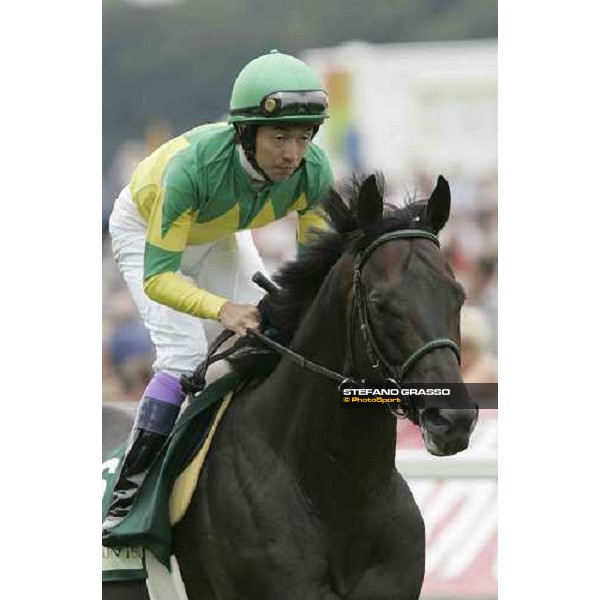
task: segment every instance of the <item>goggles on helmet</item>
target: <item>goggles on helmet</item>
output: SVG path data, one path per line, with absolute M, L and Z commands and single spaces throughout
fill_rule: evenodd
M 236 109 L 231 111 L 231 115 L 237 115 L 258 116 L 276 119 L 280 117 L 284 117 L 306 115 L 318 117 L 324 117 L 329 103 L 327 93 L 322 90 L 314 90 L 312 91 L 283 91 L 271 93 L 262 98 L 259 106 Z

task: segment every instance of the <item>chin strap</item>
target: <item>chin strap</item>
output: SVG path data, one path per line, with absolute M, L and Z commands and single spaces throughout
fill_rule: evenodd
M 258 126 L 254 124 L 237 124 L 236 122 L 235 126 L 239 142 L 246 158 L 250 164 L 260 175 L 264 177 L 266 182 L 271 182 L 271 180 L 263 169 L 258 164 L 255 157 L 256 147 L 256 135 Z

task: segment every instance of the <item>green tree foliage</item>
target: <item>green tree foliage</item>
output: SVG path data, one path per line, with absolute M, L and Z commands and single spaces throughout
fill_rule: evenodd
M 107 167 L 120 144 L 128 138 L 142 138 L 145 125 L 158 117 L 167 119 L 176 134 L 200 123 L 221 118 L 226 112 L 231 84 L 239 69 L 250 59 L 272 48 L 295 54 L 309 48 L 334 46 L 349 40 L 383 43 L 488 38 L 497 37 L 497 0 L 321 0 L 301 0 L 297 2 L 266 0 L 193 0 L 166 5 L 144 7 L 119 0 L 103 0 L 103 167 Z

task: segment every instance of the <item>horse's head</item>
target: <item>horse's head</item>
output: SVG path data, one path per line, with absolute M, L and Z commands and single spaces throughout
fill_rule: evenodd
M 401 384 L 420 383 L 432 385 L 462 382 L 459 366 L 460 346 L 459 320 L 464 294 L 439 246 L 437 235 L 448 219 L 450 210 L 450 191 L 447 183 L 441 176 L 429 200 L 412 202 L 401 208 L 385 206 L 374 175 L 362 180 L 354 178 L 345 200 L 333 189 L 323 207 L 331 227 L 328 231 L 317 233 L 305 253 L 296 260 L 285 264 L 273 278 L 280 288 L 268 296 L 269 321 L 281 344 L 289 347 L 294 339 L 300 344 L 303 325 L 310 345 L 314 340 L 310 308 L 320 301 L 311 315 L 322 316 L 324 304 L 336 309 L 338 301 L 347 300 L 347 320 L 336 311 L 331 320 L 347 330 L 347 344 L 337 344 L 345 351 L 343 374 L 364 377 L 391 377 Z M 431 402 L 409 403 L 407 416 L 420 426 L 426 447 L 432 454 L 449 455 L 465 449 L 477 419 L 476 405 L 470 400 L 453 396 L 443 404 Z M 277 367 L 281 354 L 275 353 L 265 356 L 250 352 L 231 359 L 233 367 L 247 377 L 264 378 Z M 327 328 L 320 324 L 317 336 L 326 335 Z
M 437 241 L 437 235 L 447 221 L 450 211 L 450 190 L 445 178 L 439 177 L 436 187 L 428 200 L 414 203 L 394 213 L 387 209 L 385 217 L 383 199 L 374 176 L 370 176 L 362 183 L 355 208 L 356 219 L 363 235 L 357 242 L 350 313 L 354 324 L 351 344 L 357 368 L 363 373 L 369 370 L 392 377 L 402 385 L 419 383 L 431 385 L 462 382 L 459 363 L 460 351 L 460 309 L 466 297 Z M 478 411 L 475 404 L 463 396 L 440 405 L 439 396 L 435 404 L 427 400 L 409 408 L 408 417 L 420 426 L 427 451 L 436 455 L 451 455 L 465 449 L 477 420 Z

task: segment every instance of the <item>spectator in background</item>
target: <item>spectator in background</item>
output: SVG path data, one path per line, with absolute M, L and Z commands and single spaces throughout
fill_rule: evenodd
M 467 291 L 468 301 L 470 305 L 474 305 L 480 308 L 486 318 L 489 329 L 490 347 L 493 353 L 497 354 L 497 317 L 498 313 L 497 292 L 497 256 L 486 256 L 479 258 L 472 273 Z
M 154 350 L 149 334 L 143 326 L 134 302 L 121 283 L 118 287 L 116 277 L 111 280 L 106 273 L 103 288 L 103 398 L 112 401 L 138 401 L 140 393 L 152 377 L 152 363 L 154 359 Z M 119 273 L 110 273 L 114 277 Z
M 113 208 L 114 201 L 121 190 L 129 181 L 135 168 L 144 157 L 164 143 L 171 137 L 171 129 L 169 123 L 163 119 L 154 119 L 148 123 L 144 131 L 144 141 L 132 140 L 127 140 L 120 146 L 110 167 L 103 181 L 102 220 L 103 236 L 108 233 L 108 221 Z
M 134 316 L 118 326 L 108 340 L 108 358 L 116 373 L 123 389 L 129 398 L 137 401 L 152 377 L 152 364 L 154 360 L 154 348 L 148 332 L 138 318 Z
M 482 311 L 475 306 L 464 306 L 461 312 L 461 372 L 465 383 L 497 383 L 497 368 L 490 344 L 490 328 Z
M 161 118 L 157 118 L 150 121 L 145 128 L 144 133 L 145 144 L 146 146 L 144 156 L 152 152 L 173 137 L 173 133 L 170 125 L 167 120 Z M 124 184 L 129 180 L 131 174 L 130 172 Z

